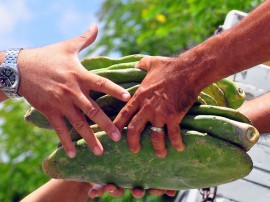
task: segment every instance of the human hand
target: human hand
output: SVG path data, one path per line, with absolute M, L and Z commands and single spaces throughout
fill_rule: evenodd
M 121 188 L 111 184 L 106 185 L 94 184 L 92 188 L 89 190 L 88 194 L 90 198 L 93 198 L 101 196 L 106 192 L 108 192 L 111 196 L 116 197 L 121 197 L 124 193 L 124 188 Z M 176 192 L 177 191 L 169 190 L 151 189 L 148 190 L 149 194 L 159 196 L 166 194 L 171 197 L 175 196 Z M 134 198 L 142 198 L 145 194 L 145 190 L 143 189 L 138 188 L 134 188 L 130 190 Z
M 81 64 L 78 58 L 79 52 L 91 44 L 95 40 L 97 33 L 97 26 L 93 25 L 89 30 L 80 36 L 44 47 L 31 49 L 25 49 L 21 51 L 18 61 L 21 78 L 21 82 L 19 88 L 19 94 L 23 96 L 29 103 L 47 117 L 50 123 L 55 130 L 67 154 L 71 157 L 75 157 L 76 153 L 74 145 L 71 140 L 64 119 L 65 116 L 78 132 L 85 140 L 93 152 L 97 155 L 101 155 L 103 151 L 102 146 L 87 123 L 83 113 L 101 127 L 114 141 L 118 141 L 121 137 L 119 130 L 98 106 L 89 96 L 89 91 L 94 90 L 109 94 L 121 100 L 126 101 L 130 98 L 129 93 L 121 87 L 115 84 L 109 80 L 96 75 L 86 70 Z
M 140 149 L 140 134 L 148 121 L 154 126 L 163 128 L 166 124 L 169 138 L 173 147 L 179 151 L 184 150 L 184 145 L 181 137 L 179 124 L 182 119 L 190 107 L 191 107 L 202 88 L 198 85 L 196 85 L 197 79 L 195 75 L 194 70 L 190 68 L 193 64 L 188 64 L 191 62 L 182 57 L 177 58 L 157 57 L 144 57 L 139 63 L 137 67 L 148 72 L 140 86 L 133 96 L 123 109 L 119 113 L 115 119 L 114 124 L 121 130 L 126 126 L 129 120 L 127 136 L 128 144 L 132 152 L 137 153 Z M 153 131 L 151 133 L 151 139 L 153 147 L 157 156 L 161 158 L 165 157 L 167 154 L 167 150 L 165 146 L 165 135 L 164 131 L 157 132 Z

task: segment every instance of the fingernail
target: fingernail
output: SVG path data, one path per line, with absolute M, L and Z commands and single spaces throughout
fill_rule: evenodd
M 74 151 L 68 151 L 67 153 L 70 158 L 74 158 L 76 156 L 76 152 Z
M 88 30 L 89 30 L 93 29 L 96 25 L 95 24 L 91 24 L 88 28 Z
M 115 190 L 116 189 L 112 186 L 108 185 L 105 187 L 105 191 L 111 193 L 113 193 Z
M 135 147 L 137 148 L 130 148 L 130 150 L 134 153 L 138 153 L 139 152 L 141 147 L 139 146 Z
M 181 145 L 180 145 L 176 147 L 177 151 L 184 151 L 185 147 L 185 145 L 183 144 Z
M 156 151 L 156 155 L 160 158 L 162 158 L 166 157 L 167 153 L 168 152 Z
M 130 94 L 126 92 L 122 93 L 122 98 L 125 102 L 126 101 L 130 99 Z
M 89 195 L 90 198 L 95 198 L 97 196 L 95 192 L 96 191 L 90 190 L 88 195 Z
M 115 141 L 119 141 L 121 139 L 121 135 L 119 133 L 115 132 L 114 131 L 111 135 L 113 140 Z
M 99 147 L 95 146 L 93 150 L 94 154 L 97 155 L 101 155 L 102 153 L 102 151 Z

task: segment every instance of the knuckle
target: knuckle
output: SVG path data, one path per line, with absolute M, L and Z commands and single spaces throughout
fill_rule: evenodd
M 88 36 L 87 33 L 83 33 L 85 34 L 82 34 L 78 37 L 84 40 L 85 38 L 86 40 Z
M 178 142 L 177 142 L 179 139 L 180 135 L 178 130 L 174 130 L 176 131 L 170 131 L 170 132 L 169 136 L 172 142 L 172 144 L 178 144 Z
M 165 111 L 160 108 L 156 108 L 154 114 L 155 112 L 155 116 L 158 117 L 160 117 L 160 119 L 165 120 L 168 118 L 164 112 Z
M 142 58 L 139 63 L 138 66 L 141 67 L 151 67 L 152 59 L 152 57 L 151 56 L 147 56 L 147 57 Z
M 38 106 L 40 107 L 36 109 L 46 117 L 50 120 L 48 121 L 54 121 L 50 118 L 55 116 L 58 115 L 57 111 L 56 109 L 51 107 L 52 106 L 46 105 L 41 105 L 43 106 Z
M 55 90 L 55 92 L 51 92 L 51 99 L 49 99 L 53 102 L 51 103 L 61 103 L 61 101 L 63 97 L 63 91 L 61 90 Z
M 75 129 L 75 130 L 79 131 L 80 130 L 84 127 L 85 127 L 86 124 L 85 121 L 79 121 L 77 122 L 76 122 L 72 124 Z
M 142 86 L 140 86 L 137 90 L 135 95 L 133 96 L 138 97 L 136 96 L 144 97 L 147 92 L 148 92 L 146 87 Z
M 102 130 L 103 130 L 108 133 L 110 134 L 110 133 L 115 131 L 116 129 L 114 125 L 110 122 L 109 121 L 106 125 L 105 123 L 103 127 L 102 125 Z
M 61 103 L 65 102 L 66 99 L 63 98 L 68 97 L 73 97 L 75 93 L 70 86 L 66 85 L 62 85 L 60 88 L 56 89 L 53 89 L 55 90 L 51 92 L 52 98 L 51 100 L 54 102 Z
M 64 85 L 64 87 L 62 89 L 62 94 L 65 95 L 76 97 L 78 95 L 78 91 L 79 89 L 77 84 L 75 83 L 69 83 L 71 84 Z
M 160 143 L 162 141 L 160 141 L 162 137 L 162 136 L 158 134 L 155 134 L 151 135 L 152 144 L 153 142 L 155 145 Z
M 54 128 L 55 132 L 59 135 L 63 134 L 63 132 L 61 128 Z
M 129 109 L 125 108 L 123 108 L 120 112 L 121 117 L 127 117 L 129 113 Z
M 130 123 L 127 128 L 129 132 L 129 134 L 133 135 L 134 134 L 138 131 L 137 130 L 135 126 L 133 125 L 135 124 Z
M 98 90 L 103 90 L 105 87 L 107 83 L 107 80 L 103 78 L 99 78 L 96 82 L 96 86 Z
M 163 112 L 164 116 L 168 119 L 166 120 L 170 120 L 171 122 L 175 122 L 173 121 L 177 119 L 177 117 L 178 117 L 176 112 L 172 110 L 167 110 Z
M 59 137 L 63 137 L 64 135 L 64 130 L 63 129 L 59 127 L 55 127 L 54 129 L 56 133 Z
M 166 105 L 165 108 L 165 112 L 167 116 L 171 116 L 170 117 L 175 115 L 175 111 L 173 107 L 174 106 L 168 105 Z
M 96 107 L 88 107 L 90 108 L 86 109 L 86 114 L 90 119 L 94 119 L 98 114 L 100 112 L 100 108 Z
M 153 106 L 152 105 L 148 99 L 144 104 L 144 110 L 149 111 L 151 110 Z
M 178 124 L 177 124 L 173 126 L 171 126 L 168 130 L 169 134 L 181 135 L 180 134 L 180 129 Z
M 177 139 L 177 135 L 175 134 L 170 134 L 171 143 L 174 145 L 176 144 L 175 140 Z

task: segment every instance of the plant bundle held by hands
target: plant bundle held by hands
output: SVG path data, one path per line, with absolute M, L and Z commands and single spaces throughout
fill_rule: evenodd
M 92 121 L 88 119 L 89 126 L 94 130 L 97 137 L 104 147 L 104 155 L 96 156 L 90 151 L 85 142 L 67 121 L 67 125 L 71 133 L 78 154 L 73 160 L 67 157 L 61 146 L 44 160 L 43 165 L 44 172 L 51 177 L 56 178 L 87 182 L 92 182 L 105 184 L 112 183 L 120 187 L 130 188 L 135 187 L 164 189 L 169 190 L 189 189 L 207 187 L 227 183 L 246 176 L 251 170 L 253 166 L 250 158 L 246 152 L 258 141 L 259 134 L 248 118 L 236 110 L 245 100 L 244 92 L 231 81 L 227 79 L 223 79 L 204 88 L 198 96 L 194 104 L 180 123 L 182 138 L 186 146 L 185 150 L 181 152 L 172 147 L 168 138 L 165 139 L 168 154 L 166 158 L 159 158 L 154 154 L 151 142 L 149 125 L 147 125 L 141 134 L 141 151 L 135 154 L 130 151 L 127 144 L 126 129 L 122 130 L 122 140 L 114 142 Z M 146 72 L 132 67 L 144 56 L 140 55 L 132 55 L 117 59 L 102 57 L 85 59 L 81 62 L 88 70 L 113 81 L 126 89 L 133 95 L 146 75 Z M 90 95 L 106 114 L 113 119 L 125 105 L 125 103 L 109 95 L 92 91 Z M 26 114 L 25 119 L 39 127 L 50 129 L 51 127 L 47 119 L 32 107 Z

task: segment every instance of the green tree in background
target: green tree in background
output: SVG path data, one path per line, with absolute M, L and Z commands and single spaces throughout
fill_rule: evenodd
M 263 0 L 240 0 L 236 1 L 226 0 L 217 0 L 213 1 L 205 0 L 166 0 L 162 1 L 158 0 L 106 0 L 98 13 L 101 27 L 100 34 L 100 39 L 93 45 L 89 51 L 89 55 L 98 49 L 101 55 L 107 55 L 117 52 L 121 55 L 126 55 L 138 53 L 142 53 L 152 55 L 163 55 L 165 56 L 177 54 L 181 51 L 200 43 L 212 35 L 219 25 L 223 24 L 226 14 L 231 10 L 240 10 L 245 12 L 249 12 Z
M 105 0 L 103 5 L 98 13 L 99 16 L 100 36 L 99 40 L 92 45 L 87 54 L 93 54 L 93 52 L 99 50 L 100 55 L 108 55 L 116 53 L 122 55 L 126 55 L 138 53 L 153 55 L 174 55 L 195 45 L 203 41 L 213 34 L 219 25 L 223 24 L 225 16 L 229 11 L 234 9 L 249 12 L 264 0 L 240 0 L 236 1 L 228 0 L 218 0 L 214 1 L 204 0 L 124 0 Z M 43 158 L 53 151 L 56 147 L 58 139 L 54 132 L 39 129 L 34 127 L 23 120 L 23 116 L 30 106 L 22 100 L 19 101 L 5 101 L 0 107 L 0 201 L 4 202 L 17 201 L 47 181 L 48 179 L 43 173 L 41 169 L 41 165 Z M 126 193 L 126 198 L 114 199 L 113 201 L 124 201 L 128 198 L 132 201 L 157 201 L 157 198 L 148 196 L 141 200 L 130 199 L 130 194 Z M 112 201 L 108 195 L 96 201 Z
M 25 113 L 29 108 L 29 105 L 22 100 L 18 101 L 13 101 L 9 100 L 4 102 L 1 107 L 0 120 L 0 171 L 1 175 L 0 179 L 0 201 L 3 202 L 19 201 L 24 196 L 34 190 L 39 186 L 49 180 L 42 171 L 41 166 L 43 158 L 49 154 L 52 150 L 56 148 L 57 142 L 57 136 L 51 131 L 42 130 L 31 125 L 25 121 L 23 117 Z

